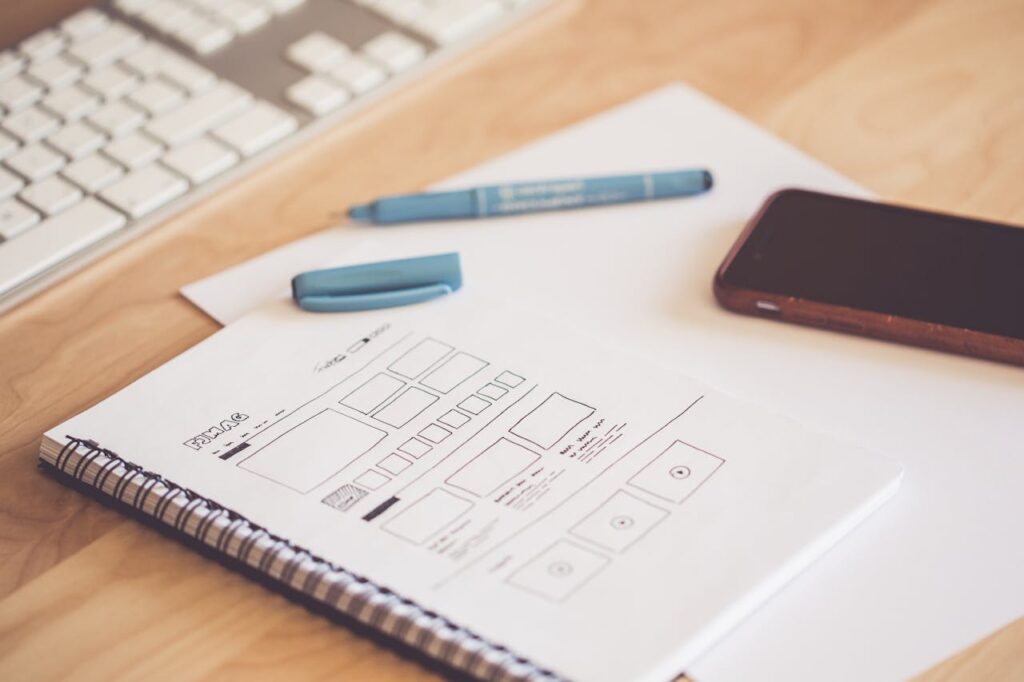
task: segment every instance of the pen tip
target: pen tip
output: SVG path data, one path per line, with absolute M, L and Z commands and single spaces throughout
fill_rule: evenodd
M 704 189 L 709 190 L 713 185 L 713 177 L 709 171 L 705 170 L 704 172 L 703 170 Z
M 349 208 L 348 215 L 350 219 L 361 221 L 368 221 L 371 217 L 370 209 L 368 205 L 355 205 Z

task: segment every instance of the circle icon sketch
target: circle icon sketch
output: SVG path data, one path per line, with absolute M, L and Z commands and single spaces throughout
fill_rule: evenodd
M 614 529 L 623 530 L 631 528 L 635 523 L 632 517 L 625 515 L 619 515 L 614 517 L 610 520 L 610 524 Z
M 573 572 L 573 565 L 567 561 L 559 560 L 551 563 L 548 567 L 548 571 L 552 576 L 559 577 L 565 577 L 569 575 Z
M 671 468 L 669 472 L 672 477 L 676 479 L 684 479 L 690 476 L 691 472 L 690 468 L 684 465 L 678 465 Z

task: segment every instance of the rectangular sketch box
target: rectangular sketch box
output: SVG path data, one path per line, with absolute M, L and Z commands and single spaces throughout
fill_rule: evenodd
M 436 444 L 441 442 L 449 436 L 451 435 L 451 431 L 436 424 L 430 424 L 418 433 L 420 437 L 432 443 Z
M 508 389 L 493 383 L 488 383 L 476 392 L 483 396 L 492 400 L 498 400 L 508 393 Z
M 438 422 L 457 429 L 464 425 L 470 421 L 470 417 L 458 411 L 453 409 L 438 418 Z
M 701 486 L 724 463 L 724 459 L 680 441 L 676 440 L 650 463 L 629 479 L 628 484 L 670 502 L 680 504 Z
M 374 470 L 369 469 L 355 479 L 355 483 L 371 490 L 375 490 L 387 483 L 391 478 Z
M 495 381 L 502 384 L 513 388 L 517 387 L 525 381 L 523 377 L 508 371 L 504 371 L 496 377 Z
M 239 462 L 238 466 L 302 493 L 308 492 L 369 451 L 387 436 L 386 432 L 331 409 L 326 409 L 293 427 L 279 436 L 247 458 Z
M 427 337 L 393 362 L 388 369 L 396 374 L 412 379 L 416 379 L 453 350 L 452 346 Z
M 359 500 L 369 494 L 368 491 L 358 486 L 350 484 L 345 484 L 326 496 L 322 499 L 322 503 L 335 509 L 341 511 L 346 511 L 356 504 Z
M 510 432 L 545 449 L 549 449 L 595 412 L 594 408 L 554 392 L 535 409 L 523 417 L 510 428 Z
M 440 398 L 416 387 L 410 387 L 390 403 L 375 413 L 374 418 L 384 423 L 397 428 L 403 427 Z
M 487 362 L 476 357 L 463 352 L 458 352 L 451 357 L 421 380 L 420 384 L 446 394 L 487 366 Z
M 485 496 L 494 492 L 513 477 L 522 472 L 539 459 L 540 455 L 505 438 L 501 438 L 467 463 L 446 479 L 449 484 L 477 496 Z
M 668 516 L 668 512 L 620 489 L 569 530 L 570 533 L 611 551 L 623 552 Z
M 458 404 L 458 407 L 474 415 L 478 415 L 486 409 L 491 403 L 484 399 L 474 395 L 471 395 Z
M 433 448 L 430 445 L 415 438 L 412 438 L 399 447 L 398 450 L 415 458 L 418 459 L 429 452 Z
M 393 475 L 397 475 L 410 466 L 412 462 L 397 454 L 393 453 L 378 462 L 377 466 L 381 469 Z
M 338 402 L 363 414 L 368 414 L 381 405 L 405 385 L 401 380 L 385 374 L 377 374 L 344 397 Z
M 439 488 L 435 488 L 382 526 L 386 530 L 395 535 L 415 544 L 421 544 L 466 513 L 473 507 L 473 503 Z
M 560 540 L 529 561 L 506 579 L 509 584 L 546 599 L 557 602 L 563 601 L 601 571 L 609 562 L 608 558 L 572 542 Z

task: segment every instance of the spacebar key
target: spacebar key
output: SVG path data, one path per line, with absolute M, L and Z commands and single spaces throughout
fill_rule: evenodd
M 87 198 L 72 208 L 39 224 L 10 241 L 0 244 L 0 294 L 4 293 L 65 260 L 80 251 L 114 233 L 126 224 L 125 216 L 92 198 Z

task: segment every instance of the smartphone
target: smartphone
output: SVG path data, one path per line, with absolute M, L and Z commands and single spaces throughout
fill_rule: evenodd
M 723 306 L 734 311 L 1005 362 L 1024 365 L 1024 228 L 802 190 L 786 189 L 771 196 L 741 234 L 717 272 L 714 283 L 715 296 Z

